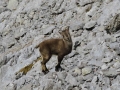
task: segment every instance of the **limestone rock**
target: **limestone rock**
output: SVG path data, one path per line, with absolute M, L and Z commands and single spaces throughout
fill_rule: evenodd
M 7 8 L 11 10 L 13 10 L 17 8 L 18 4 L 18 0 L 9 0 Z
M 15 33 L 15 37 L 16 39 L 20 39 L 21 36 L 25 35 L 26 32 L 24 28 L 19 29 L 21 30 L 16 30 Z
M 51 26 L 46 26 L 44 25 L 42 30 L 43 34 L 48 34 L 52 32 L 55 27 L 56 26 L 50 25 Z
M 70 29 L 75 30 L 83 29 L 84 23 L 80 22 L 82 21 L 72 20 L 70 23 Z
M 81 73 L 81 70 L 77 67 L 74 69 L 74 73 L 78 75 L 82 74 Z
M 80 6 L 84 6 L 88 4 L 90 4 L 94 2 L 94 0 L 83 0 L 85 1 L 81 0 L 78 0 L 80 5 Z
M 75 87 L 71 90 L 79 90 L 81 88 L 77 87 Z
M 109 58 L 104 58 L 103 57 L 102 62 L 107 63 L 111 61 L 111 59 Z
M 96 76 L 94 76 L 91 82 L 91 83 L 95 85 L 98 79 L 98 77 Z
M 108 66 L 105 64 L 101 66 L 101 69 L 104 70 L 108 69 Z
M 78 65 L 77 65 L 79 69 L 80 67 L 80 69 L 85 67 L 87 64 L 87 62 L 79 61 Z
M 70 85 L 74 86 L 78 85 L 78 83 L 76 79 L 75 80 L 75 76 L 74 78 L 71 74 L 68 74 L 65 80 L 69 83 L 70 83 Z
M 0 45 L 0 53 L 3 53 L 5 50 L 4 46 Z
M 113 66 L 116 68 L 120 68 L 120 61 L 117 61 L 116 64 L 115 62 Z
M 18 90 L 32 90 L 32 85 L 30 84 L 26 84 L 28 85 L 24 85 L 21 89 Z
M 90 73 L 91 73 L 92 69 L 91 67 L 86 67 L 82 69 L 82 75 L 86 75 Z
M 91 60 L 88 62 L 88 65 L 93 65 L 98 66 L 102 66 L 103 64 L 101 61 L 97 60 L 93 60 L 95 59 Z
M 58 78 L 63 81 L 64 81 L 65 77 L 66 79 L 67 73 L 65 72 L 58 72 Z
M 83 80 L 90 82 L 91 82 L 94 76 L 95 75 L 91 73 L 83 76 Z
M 6 37 L 2 40 L 7 42 L 3 42 L 3 45 L 8 48 L 10 48 L 15 45 L 16 41 L 14 37 L 10 36 L 8 36 Z
M 8 63 L 9 60 L 8 60 L 6 56 L 5 56 L 1 58 L 0 63 L 0 68 L 7 63 Z
M 84 27 L 85 29 L 89 30 L 93 28 L 94 28 L 95 24 L 96 26 L 96 21 L 89 21 L 91 22 L 87 22 Z
M 103 73 L 104 75 L 109 77 L 113 77 L 119 74 L 119 72 L 117 72 L 117 71 L 113 69 L 114 70 L 110 69 L 109 70 L 103 71 Z

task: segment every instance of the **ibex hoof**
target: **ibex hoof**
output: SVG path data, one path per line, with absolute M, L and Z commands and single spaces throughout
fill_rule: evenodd
M 44 71 L 41 71 L 45 74 L 46 74 L 50 71 L 48 70 Z
M 55 71 L 58 72 L 58 71 L 62 71 L 65 70 L 61 67 L 57 68 L 59 67 L 55 67 Z

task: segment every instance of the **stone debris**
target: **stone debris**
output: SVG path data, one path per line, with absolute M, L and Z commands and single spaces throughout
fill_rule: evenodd
M 120 90 L 120 30 L 120 0 L 0 0 L 0 86 L 1 90 Z M 37 59 L 41 55 L 38 49 L 35 48 L 39 43 L 47 39 L 54 38 L 62 38 L 59 32 L 63 30 L 66 26 L 70 26 L 70 32 L 73 42 L 73 47 L 72 51 L 69 55 L 65 56 L 61 64 L 64 69 L 63 71 L 56 72 L 55 67 L 57 63 L 57 57 L 53 55 L 53 56 L 47 64 L 49 70 L 48 74 L 44 75 L 41 70 L 41 65 L 40 62 L 42 61 Z M 17 71 L 19 73 L 16 75 Z

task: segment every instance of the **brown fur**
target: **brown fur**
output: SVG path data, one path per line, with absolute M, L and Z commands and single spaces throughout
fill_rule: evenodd
M 39 50 L 43 59 L 43 61 L 41 63 L 42 68 L 42 72 L 47 73 L 48 71 L 47 66 L 46 68 L 46 64 L 49 60 L 53 54 L 58 55 L 58 63 L 56 67 L 55 68 L 56 71 L 60 70 L 61 69 L 62 69 L 60 65 L 62 60 L 64 56 L 70 53 L 72 49 L 72 41 L 69 31 L 69 27 L 68 27 L 63 31 L 59 33 L 62 35 L 63 39 L 49 39 L 44 41 L 40 43 L 37 47 L 39 47 Z

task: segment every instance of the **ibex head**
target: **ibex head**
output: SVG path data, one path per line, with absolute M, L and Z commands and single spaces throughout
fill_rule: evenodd
M 71 42 L 71 37 L 69 31 L 69 26 L 68 26 L 65 28 L 66 29 L 61 32 L 59 32 L 62 36 L 65 41 L 67 41 Z

